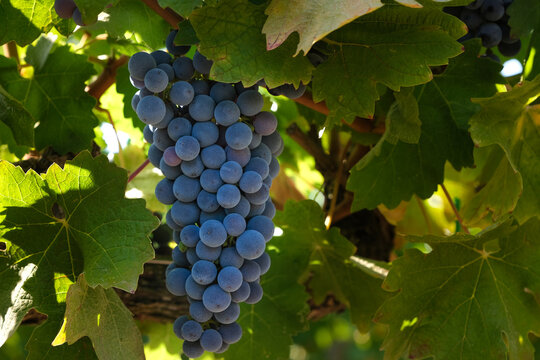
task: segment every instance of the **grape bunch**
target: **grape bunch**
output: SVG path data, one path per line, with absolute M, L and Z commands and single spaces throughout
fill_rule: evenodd
M 521 42 L 519 38 L 512 36 L 510 27 L 508 23 L 509 16 L 507 15 L 506 10 L 513 0 L 474 0 L 470 5 L 459 7 L 446 7 L 444 11 L 457 17 L 465 23 L 470 32 L 461 39 L 463 41 L 475 37 L 481 38 L 483 47 L 489 48 L 486 54 L 495 60 L 499 61 L 490 49 L 497 47 L 500 53 L 505 56 L 509 57 L 517 55 L 521 48 Z
M 72 18 L 75 23 L 80 26 L 85 26 L 85 25 L 82 19 L 82 14 L 73 0 L 55 0 L 55 5 L 54 3 L 55 10 L 59 17 L 65 19 Z
M 261 300 L 263 293 L 259 280 L 270 268 L 270 257 L 265 251 L 266 243 L 273 237 L 275 208 L 269 195 L 270 186 L 280 170 L 276 157 L 283 151 L 284 143 L 277 130 L 277 120 L 274 113 L 263 111 L 263 97 L 258 91 L 258 84 L 247 88 L 241 83 L 231 84 L 207 80 L 212 63 L 196 50 L 192 60 L 184 55 L 189 51 L 189 46 L 176 46 L 173 41 L 177 33 L 173 30 L 166 41 L 168 51 L 138 52 L 130 58 L 128 65 L 132 84 L 139 89 L 132 99 L 132 107 L 145 124 L 144 137 L 151 145 L 148 152 L 149 161 L 161 170 L 165 177 L 156 185 L 155 196 L 160 202 L 172 206 L 166 215 L 166 222 L 173 230 L 173 237 L 177 245 L 172 252 L 173 262 L 167 269 L 166 286 L 173 295 L 186 296 L 190 304 L 189 315 L 180 316 L 174 323 L 174 333 L 184 341 L 183 348 L 184 354 L 192 358 L 200 357 L 205 351 L 221 353 L 242 337 L 242 330 L 237 321 L 240 311 L 239 303 L 254 304 Z

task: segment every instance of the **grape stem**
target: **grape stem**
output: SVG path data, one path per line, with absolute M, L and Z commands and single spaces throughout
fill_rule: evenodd
M 460 215 L 449 193 L 444 184 L 441 184 L 441 187 L 455 215 L 458 222 L 461 226 L 462 228 L 465 233 L 470 234 L 470 232 L 468 228 L 464 225 L 463 220 Z
M 130 174 L 127 182 L 129 183 L 150 163 L 150 159 L 146 159 L 139 167 Z
M 157 14 L 170 24 L 173 29 L 178 29 L 178 23 L 183 21 L 184 19 L 170 8 L 163 9 L 158 3 L 157 0 L 142 0 L 145 4 Z

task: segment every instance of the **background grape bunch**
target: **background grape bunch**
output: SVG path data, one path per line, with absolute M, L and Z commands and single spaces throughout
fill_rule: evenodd
M 497 47 L 500 53 L 505 56 L 509 57 L 517 55 L 521 48 L 521 42 L 519 38 L 512 36 L 510 27 L 508 23 L 509 17 L 506 10 L 513 0 L 477 0 L 466 6 L 445 8 L 445 12 L 453 15 L 457 17 L 465 23 L 469 29 L 469 33 L 460 40 L 464 41 L 474 37 L 481 38 L 483 47 L 488 48 L 487 55 L 497 61 L 501 62 L 493 53 L 491 48 Z
M 77 6 L 73 0 L 55 0 L 55 5 L 54 3 L 55 10 L 59 17 L 66 19 L 72 18 L 75 23 L 80 26 L 87 26 L 83 21 L 81 13 Z
M 166 216 L 166 222 L 173 230 L 173 238 L 178 245 L 173 251 L 173 262 L 167 269 L 166 286 L 171 293 L 178 296 L 186 296 L 190 304 L 189 315 L 180 316 L 174 323 L 175 334 L 184 341 L 183 347 L 185 355 L 196 358 L 206 351 L 221 353 L 241 338 L 242 329 L 236 322 L 240 313 L 239 303 L 255 304 L 262 299 L 263 291 L 259 283 L 260 277 L 270 269 L 270 257 L 265 251 L 265 244 L 273 237 L 275 208 L 269 196 L 269 190 L 273 179 L 279 173 L 279 164 L 276 158 L 283 150 L 284 143 L 277 130 L 277 118 L 270 112 L 262 111 L 264 101 L 256 85 L 246 88 L 240 83 L 232 84 L 209 81 L 208 76 L 212 63 L 196 50 L 193 59 L 183 56 L 190 50 L 190 46 L 176 46 L 173 42 L 177 32 L 172 30 L 166 42 L 168 51 L 140 52 L 133 55 L 128 64 L 132 84 L 140 90 L 132 98 L 132 107 L 145 124 L 144 137 L 151 144 L 148 154 L 150 162 L 161 170 L 166 177 L 156 185 L 155 195 L 160 202 L 172 206 Z

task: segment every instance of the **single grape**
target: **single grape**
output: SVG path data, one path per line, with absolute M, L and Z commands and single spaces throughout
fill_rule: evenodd
M 219 102 L 216 106 L 214 110 L 214 117 L 217 123 L 224 126 L 229 126 L 237 122 L 240 117 L 240 110 L 237 105 L 232 101 L 228 100 L 224 100 Z
M 229 184 L 224 184 L 218 189 L 217 196 L 218 203 L 225 209 L 233 208 L 235 206 L 240 202 L 241 196 L 240 191 L 237 186 Z
M 162 157 L 159 164 L 159 168 L 163 174 L 167 179 L 174 180 L 179 176 L 182 174 L 180 167 L 176 166 L 171 166 L 167 165 Z
M 206 221 L 211 220 L 216 220 L 222 222 L 226 215 L 227 214 L 223 211 L 225 210 L 221 208 L 216 211 L 211 213 L 210 213 L 202 211 L 200 215 L 200 224 L 204 224 Z
M 191 79 L 194 74 L 194 70 L 192 60 L 186 57 L 179 57 L 174 61 L 172 65 L 177 79 L 186 81 Z
M 166 72 L 159 68 L 153 68 L 146 73 L 144 79 L 144 84 L 147 89 L 155 93 L 159 93 L 165 90 L 169 83 L 169 78 Z
M 164 131 L 167 131 L 167 127 L 170 122 L 174 117 L 174 110 L 172 106 L 169 102 L 165 102 L 165 108 L 166 110 L 164 118 L 159 122 L 153 126 L 157 128 L 164 129 Z
M 459 17 L 467 26 L 469 30 L 469 31 L 473 31 L 477 29 L 484 21 L 484 20 L 477 11 L 475 11 L 468 9 L 464 8 L 461 13 Z
M 176 141 L 183 136 L 187 136 L 191 134 L 192 128 L 191 122 L 187 119 L 182 117 L 172 118 L 167 128 L 167 131 L 169 136 L 172 140 Z
M 181 227 L 173 220 L 171 212 L 171 209 L 169 209 L 166 214 L 166 222 L 167 226 L 173 230 L 179 231 L 183 227 Z
M 215 194 L 208 192 L 204 190 L 201 190 L 198 195 L 197 198 L 197 204 L 202 211 L 210 213 L 217 211 L 219 207 L 219 203 L 217 202 L 217 198 Z
M 216 193 L 223 184 L 223 182 L 220 176 L 220 171 L 213 169 L 207 169 L 202 172 L 200 179 L 201 187 L 205 190 L 212 193 Z
M 236 291 L 231 293 L 231 296 L 232 302 L 239 303 L 243 302 L 249 297 L 250 293 L 250 287 L 248 282 L 244 281 L 243 282 L 240 288 Z
M 239 270 L 242 276 L 244 281 L 248 282 L 252 282 L 255 281 L 260 278 L 261 274 L 261 270 L 260 266 L 257 262 L 250 260 L 245 260 L 243 265 L 241 266 Z
M 77 7 L 73 0 L 55 0 L 54 6 L 55 10 L 59 17 L 64 19 L 68 19 L 72 17 L 73 13 Z
M 199 193 L 201 189 L 198 179 L 194 179 L 186 176 L 185 175 L 181 175 L 174 181 L 173 186 L 173 191 L 176 198 L 181 201 L 186 203 L 191 202 L 196 200 Z
M 176 266 L 184 268 L 188 268 L 190 264 L 189 263 L 186 256 L 185 252 L 184 252 L 177 246 L 173 249 L 172 253 L 172 257 L 173 261 L 176 265 Z
M 206 245 L 210 247 L 218 247 L 222 245 L 226 241 L 227 237 L 227 233 L 223 224 L 216 220 L 209 220 L 202 224 L 201 226 L 199 235 L 202 242 Z
M 165 104 L 162 99 L 156 96 L 147 96 L 142 98 L 138 104 L 136 112 L 141 121 L 142 121 L 146 124 L 150 124 L 151 125 L 159 123 L 165 116 L 166 110 Z
M 503 56 L 510 57 L 516 56 L 520 51 L 521 49 L 521 42 L 519 39 L 517 42 L 509 43 L 502 42 L 498 45 L 498 49 L 499 51 Z
M 212 119 L 215 105 L 214 100 L 210 96 L 206 95 L 196 95 L 193 100 L 189 106 L 189 113 L 192 118 L 196 121 L 208 121 Z
M 225 228 L 227 233 L 231 236 L 240 236 L 246 229 L 246 222 L 244 217 L 236 213 L 232 213 L 227 215 L 223 221 L 223 225 Z M 253 229 L 256 230 L 258 229 Z
M 139 95 L 141 98 L 141 99 L 147 96 L 155 95 L 153 93 L 144 87 L 139 90 Z
M 492 21 L 492 22 L 496 21 L 500 19 L 504 16 L 505 12 L 504 4 L 502 0 L 485 0 L 482 5 L 481 9 L 481 13 L 484 18 L 488 21 Z
M 278 176 L 280 170 L 280 166 L 278 161 L 276 157 L 273 156 L 269 166 L 269 177 L 273 179 L 274 178 Z
M 240 215 L 245 218 L 246 217 L 247 217 L 250 212 L 251 205 L 250 204 L 248 200 L 243 196 L 241 196 L 240 202 L 234 207 L 225 210 L 227 214 L 236 213 Z
M 236 243 L 236 249 L 239 255 L 246 259 L 251 260 L 255 259 L 261 256 L 265 249 L 265 240 L 262 234 L 254 230 L 246 230 L 243 234 L 238 237 Z
M 190 104 L 195 96 L 195 92 L 192 85 L 186 81 L 179 81 L 174 83 L 171 88 L 169 94 L 169 99 L 175 104 L 179 106 L 184 106 Z
M 200 337 L 202 334 L 203 330 L 200 324 L 197 322 L 193 320 L 188 320 L 182 325 L 181 330 L 181 334 L 183 338 L 187 341 L 197 341 Z
M 495 47 L 501 42 L 502 38 L 502 31 L 499 25 L 495 23 L 488 22 L 481 25 L 476 35 L 482 39 L 482 45 L 487 48 Z
M 176 244 L 179 244 L 181 242 L 180 235 L 180 231 L 173 231 L 173 242 L 174 240 Z
M 261 179 L 265 179 L 269 174 L 270 168 L 269 170 L 269 165 L 264 159 L 260 158 L 252 158 L 246 166 L 245 165 L 244 171 L 249 172 L 247 171 L 252 171 L 256 172 L 260 175 Z
M 167 74 L 168 80 L 169 82 L 173 82 L 175 78 L 175 75 L 173 67 L 170 64 L 166 63 L 162 63 L 157 65 L 157 68 L 163 71 Z
M 311 51 L 306 55 L 308 59 L 312 64 L 315 67 L 317 67 L 325 61 L 325 59 L 324 55 L 313 51 Z
M 131 103 L 132 108 L 136 113 L 136 110 L 137 106 L 141 99 L 141 97 L 139 95 L 140 91 L 138 91 L 133 95 Z
M 172 30 L 167 37 L 166 42 L 166 47 L 169 53 L 170 53 L 175 56 L 180 56 L 185 54 L 190 50 L 190 46 L 178 46 L 174 44 L 174 41 L 176 36 L 178 32 L 178 30 Z
M 225 150 L 220 146 L 215 144 L 202 149 L 201 154 L 201 159 L 203 163 L 207 168 L 214 169 L 219 169 L 226 160 L 226 155 Z
M 227 161 L 221 166 L 220 170 L 220 176 L 222 180 L 226 183 L 233 184 L 237 183 L 240 179 L 243 173 L 242 167 L 238 163 L 234 161 Z
M 249 126 L 244 123 L 238 122 L 228 127 L 226 131 L 225 138 L 228 146 L 232 149 L 237 150 L 241 150 L 248 147 L 251 142 L 252 138 L 252 132 Z
M 154 59 L 156 63 L 158 66 L 164 64 L 165 64 L 169 65 L 171 61 L 171 56 L 167 52 L 160 50 L 156 50 L 149 54 L 154 58 Z
M 198 122 L 193 125 L 192 132 L 192 136 L 196 138 L 199 142 L 202 149 L 209 146 L 215 144 L 219 136 L 219 131 L 217 126 L 213 122 L 209 121 L 203 122 Z
M 213 261 L 217 260 L 219 257 L 221 253 L 221 247 L 210 247 L 206 245 L 201 241 L 199 241 L 196 246 L 196 253 L 198 257 L 204 260 Z M 206 223 L 204 222 L 201 224 L 203 225 Z
M 257 172 L 253 171 L 245 171 L 239 181 L 239 186 L 242 191 L 247 194 L 250 193 L 255 193 L 260 190 L 263 185 L 262 179 L 261 175 Z
M 189 136 L 184 136 L 179 138 L 175 145 L 175 149 L 178 157 L 185 161 L 194 160 L 200 152 L 200 145 L 196 138 Z
M 210 88 L 208 82 L 205 80 L 193 80 L 191 83 L 194 89 L 195 95 L 209 95 Z
M 181 334 L 181 328 L 185 322 L 186 322 L 189 320 L 188 316 L 184 315 L 179 317 L 174 321 L 173 326 L 173 331 L 177 337 L 183 340 L 184 340 Z
M 206 260 L 199 260 L 194 264 L 192 268 L 191 275 L 196 282 L 201 285 L 207 285 L 212 283 L 216 279 L 217 273 L 217 269 L 215 265 L 211 262 Z
M 219 263 L 222 268 L 229 266 L 233 266 L 237 268 L 240 268 L 244 262 L 244 260 L 238 253 L 234 247 L 227 247 L 222 250 L 219 260 Z
M 271 259 L 269 255 L 265 252 L 258 258 L 252 261 L 256 262 L 259 265 L 260 269 L 260 274 L 261 276 L 267 273 L 270 268 L 271 264 Z
M 222 336 L 223 341 L 228 344 L 233 344 L 237 342 L 241 339 L 242 335 L 242 329 L 241 327 L 238 323 L 234 322 L 236 323 L 228 324 L 220 326 L 218 330 Z
M 245 148 L 241 150 L 235 150 L 229 147 L 228 147 L 224 150 L 226 151 L 227 161 L 234 161 L 238 163 L 239 165 L 243 167 L 247 165 L 251 158 L 251 152 L 249 148 Z
M 273 219 L 276 213 L 276 209 L 271 199 L 268 199 L 266 203 L 265 204 L 265 208 L 262 214 L 262 215 L 267 217 Z
M 183 268 L 176 268 L 170 272 L 166 278 L 166 286 L 169 292 L 174 295 L 178 296 L 182 296 L 186 295 L 185 285 L 187 277 L 190 275 L 190 270 Z
M 189 358 L 197 358 L 203 355 L 204 354 L 204 350 L 201 345 L 199 341 L 193 342 L 188 341 L 184 341 L 182 348 L 183 354 Z
M 219 313 L 214 314 L 215 319 L 220 323 L 223 324 L 231 324 L 235 322 L 239 317 L 240 313 L 240 307 L 238 303 L 232 302 L 231 303 L 227 309 Z
M 263 295 L 263 290 L 260 284 L 256 282 L 251 282 L 250 284 L 249 282 L 250 289 L 250 293 L 249 297 L 245 300 L 245 303 L 250 304 L 255 304 L 259 302 L 262 299 Z
M 206 308 L 210 311 L 216 313 L 223 311 L 230 305 L 231 301 L 231 295 L 227 292 L 221 289 L 218 284 L 213 284 L 208 287 L 203 294 L 203 303 Z
M 144 78 L 147 72 L 157 66 L 156 62 L 153 57 L 149 54 L 145 52 L 137 52 L 131 56 L 128 65 L 128 69 L 130 74 L 133 78 L 137 80 L 144 81 Z
M 264 104 L 264 100 L 262 96 L 258 91 L 254 90 L 249 90 L 244 92 L 239 95 L 236 102 L 242 114 L 248 116 L 254 116 L 262 110 Z
M 156 199 L 160 202 L 164 204 L 169 205 L 173 204 L 176 200 L 173 191 L 173 181 L 167 179 L 163 179 L 155 186 L 155 193 Z
M 250 218 L 261 215 L 264 212 L 265 204 L 251 204 L 250 211 L 248 215 L 248 218 Z
M 180 240 L 185 246 L 190 247 L 195 247 L 198 241 L 200 240 L 199 235 L 199 228 L 195 225 L 188 225 L 181 230 L 180 235 Z
M 243 83 L 241 82 L 239 82 L 234 84 L 235 89 L 237 94 L 239 95 L 245 91 L 252 90 L 257 90 L 259 85 L 255 84 L 249 87 L 245 87 Z
M 268 200 L 270 195 L 269 192 L 269 187 L 265 184 L 263 183 L 260 189 L 257 191 L 253 193 L 246 193 L 245 196 L 252 205 L 264 205 L 267 200 Z M 261 212 L 263 211 L 262 209 Z
M 202 300 L 202 298 L 203 294 L 206 289 L 206 286 L 201 285 L 196 282 L 195 281 L 191 275 L 186 279 L 185 288 L 186 292 L 188 296 L 196 300 Z
M 271 219 L 267 217 L 259 215 L 252 218 L 248 221 L 247 226 L 247 230 L 255 230 L 262 234 L 267 243 L 273 236 L 275 228 L 274 224 Z
M 79 9 L 80 8 L 75 8 L 74 13 L 73 11 L 72 18 L 73 20 L 77 25 L 82 27 L 88 25 L 83 21 L 82 17 L 82 14 Z
M 191 317 L 196 321 L 200 323 L 203 323 L 209 321 L 212 317 L 213 315 L 214 314 L 206 309 L 201 301 L 194 301 L 190 304 L 189 308 L 189 312 Z
M 163 159 L 166 164 L 170 166 L 176 166 L 180 165 L 182 161 L 177 155 L 174 146 L 168 146 L 170 147 L 166 148 L 163 154 Z
M 239 269 L 233 266 L 228 266 L 223 268 L 219 272 L 217 279 L 218 285 L 224 290 L 228 292 L 233 292 L 239 289 L 242 283 L 243 279 L 243 275 Z M 235 321 L 236 319 L 232 320 Z
M 210 91 L 210 95 L 216 103 L 221 102 L 225 100 L 233 101 L 236 97 L 236 92 L 232 84 L 217 82 L 211 87 Z
M 300 83 L 299 87 L 295 89 L 294 85 L 290 84 L 285 84 L 280 86 L 276 89 L 279 93 L 281 95 L 285 96 L 290 99 L 296 99 L 300 97 L 305 93 L 306 87 L 307 86 L 302 83 Z
M 249 146 L 248 145 L 249 149 L 254 149 L 259 146 L 262 140 L 262 136 L 261 135 L 257 133 L 253 133 L 252 141 L 251 142 Z
M 146 124 L 143 130 L 143 136 L 146 142 L 152 144 L 153 140 L 153 131 L 151 126 Z
M 213 62 L 212 61 L 208 59 L 197 50 L 196 50 L 194 55 L 193 58 L 193 65 L 196 71 L 197 71 L 202 74 L 207 75 L 210 73 L 210 70 L 213 64 Z
M 144 88 L 145 86 L 144 81 L 139 80 L 135 79 L 131 76 L 130 77 L 130 81 L 133 86 L 139 90 Z
M 269 138 L 263 136 L 262 143 L 256 148 L 252 150 L 251 151 L 252 157 L 255 158 L 261 158 L 267 162 L 269 164 L 270 164 L 272 156 L 272 152 L 271 150 L 265 143 L 266 138 Z
M 171 216 L 175 223 L 183 227 L 188 225 L 193 224 L 199 219 L 200 210 L 195 203 L 184 203 L 177 200 L 173 205 L 171 209 Z
M 229 343 L 228 345 L 227 343 L 223 342 L 222 347 L 218 350 L 213 353 L 219 354 L 223 353 L 227 351 L 229 347 Z
M 207 329 L 202 333 L 200 340 L 200 344 L 202 348 L 206 351 L 213 352 L 217 351 L 221 348 L 223 343 L 221 334 L 217 330 L 213 329 Z
M 200 176 L 204 170 L 204 165 L 201 160 L 200 156 L 197 156 L 194 160 L 182 162 L 180 166 L 183 173 L 185 175 L 191 178 L 196 178 Z
M 167 131 L 164 129 L 156 129 L 153 134 L 153 144 L 159 149 L 164 152 L 168 147 L 176 145 L 175 144 L 175 143 L 168 135 Z M 173 165 L 167 164 L 171 166 L 175 166 L 177 165 Z

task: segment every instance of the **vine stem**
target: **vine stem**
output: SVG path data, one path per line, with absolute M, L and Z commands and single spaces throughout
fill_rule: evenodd
M 139 167 L 130 174 L 127 182 L 129 183 L 150 163 L 150 159 L 146 159 Z
M 6 57 L 15 59 L 18 65 L 20 65 L 20 60 L 16 43 L 13 41 L 11 41 L 3 45 L 3 52 Z
M 116 59 L 109 59 L 102 73 L 98 77 L 95 81 L 88 85 L 86 90 L 88 93 L 99 101 L 100 97 L 105 93 L 110 86 L 115 83 L 117 70 L 128 62 L 129 58 L 128 56 L 123 55 Z
M 352 136 L 348 141 L 346 145 L 342 150 L 339 160 L 339 165 L 337 174 L 336 179 L 334 183 L 334 187 L 331 202 L 326 221 L 326 225 L 327 231 L 332 224 L 334 215 L 336 208 L 337 200 L 339 193 L 339 189 L 341 185 L 341 179 L 346 161 L 347 152 L 352 142 Z
M 169 8 L 164 9 L 158 4 L 157 0 L 142 0 L 145 4 L 157 14 L 165 20 L 170 24 L 173 29 L 178 29 L 178 23 L 184 20 L 183 18 L 171 9 Z
M 441 184 L 441 187 L 456 217 L 458 221 L 465 233 L 470 234 L 470 232 L 468 228 L 464 225 L 463 220 L 460 215 L 449 193 L 444 184 Z

